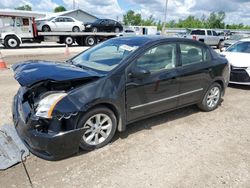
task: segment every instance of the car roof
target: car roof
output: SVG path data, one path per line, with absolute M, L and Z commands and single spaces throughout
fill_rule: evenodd
M 250 42 L 250 38 L 245 38 L 243 39 L 239 40 L 242 42 Z
M 169 42 L 187 42 L 199 45 L 206 46 L 204 43 L 196 41 L 196 40 L 184 38 L 172 37 L 168 37 L 160 35 L 143 35 L 141 36 L 127 36 L 115 38 L 114 39 L 132 40 L 145 43 L 148 42 L 164 41 Z

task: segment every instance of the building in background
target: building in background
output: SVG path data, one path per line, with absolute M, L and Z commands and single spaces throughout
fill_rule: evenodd
M 88 22 L 92 22 L 99 18 L 95 16 L 86 12 L 81 9 L 78 9 L 74 10 L 66 11 L 62 12 L 50 14 L 47 14 L 47 16 L 67 16 L 72 17 L 76 19 L 85 23 Z

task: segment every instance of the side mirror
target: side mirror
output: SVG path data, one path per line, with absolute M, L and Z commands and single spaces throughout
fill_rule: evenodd
M 53 23 L 55 23 L 55 20 L 52 20 L 54 21 L 50 21 Z
M 144 68 L 138 67 L 134 68 L 129 74 L 129 77 L 132 78 L 138 78 L 140 79 L 145 78 L 145 77 L 150 75 L 151 74 L 150 71 Z

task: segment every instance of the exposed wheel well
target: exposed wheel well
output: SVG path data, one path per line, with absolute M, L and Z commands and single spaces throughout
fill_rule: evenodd
M 222 95 L 224 95 L 225 89 L 224 84 L 221 80 L 217 80 L 214 82 L 220 84 L 220 85 L 222 89 L 222 93 L 223 91 Z

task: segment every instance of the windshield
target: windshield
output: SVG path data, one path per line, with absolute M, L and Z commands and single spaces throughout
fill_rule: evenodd
M 232 35 L 230 38 L 230 40 L 239 40 L 243 38 L 245 38 L 241 35 Z
M 239 42 L 235 44 L 230 47 L 225 51 L 229 52 L 235 52 L 246 53 L 250 53 L 250 42 Z
M 73 59 L 72 60 L 73 65 L 80 66 L 80 67 L 94 69 L 99 71 L 108 72 L 112 70 L 117 66 L 119 65 L 119 63 L 131 53 L 137 49 L 143 43 L 136 42 L 133 40 L 125 39 L 119 38 L 121 39 L 112 39 L 102 43 L 84 52 Z

